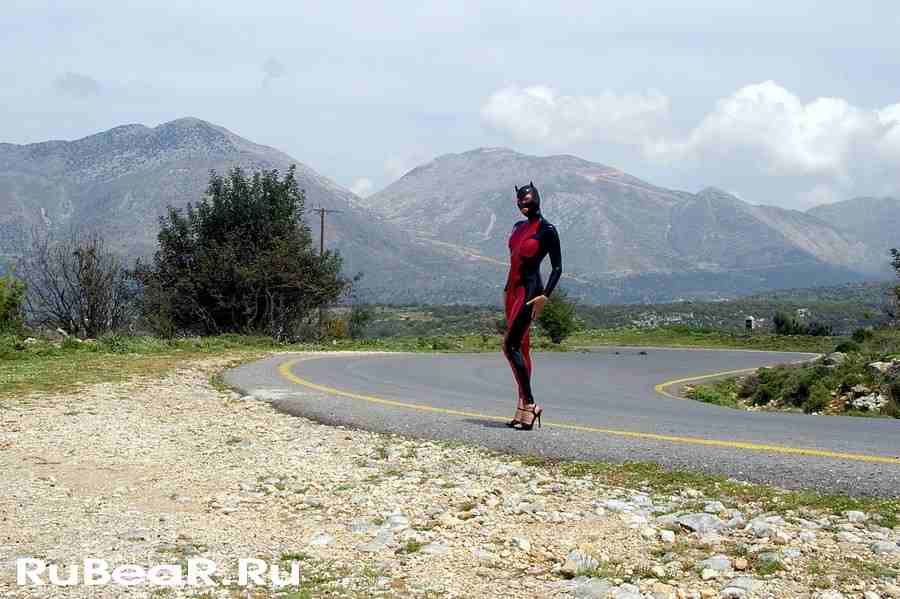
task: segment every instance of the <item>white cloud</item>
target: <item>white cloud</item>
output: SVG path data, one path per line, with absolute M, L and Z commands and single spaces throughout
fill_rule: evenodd
M 855 106 L 844 98 L 821 97 L 805 101 L 772 80 L 745 86 L 717 102 L 697 125 L 676 135 L 667 97 L 656 92 L 635 95 L 606 93 L 596 96 L 566 96 L 547 86 L 499 89 L 486 100 L 480 112 L 485 123 L 521 142 L 537 143 L 549 149 L 571 149 L 576 151 L 591 144 L 604 144 L 607 154 L 613 145 L 640 150 L 647 161 L 672 172 L 691 172 L 699 187 L 710 185 L 743 190 L 751 203 L 763 188 L 784 190 L 781 200 L 805 206 L 861 195 L 888 195 L 900 193 L 900 102 L 877 109 Z M 746 187 L 748 180 L 756 177 L 758 182 Z
M 357 178 L 350 187 L 350 191 L 361 197 L 365 197 L 371 194 L 374 188 L 373 182 L 367 178 Z
M 659 141 L 651 144 L 649 155 L 675 161 L 721 159 L 731 156 L 751 158 L 766 175 L 820 175 L 849 183 L 858 175 L 856 163 L 860 160 L 890 161 L 900 159 L 900 135 L 900 105 L 893 105 L 880 110 L 869 110 L 853 106 L 844 99 L 823 97 L 804 103 L 799 97 L 772 81 L 745 86 L 718 102 L 715 107 L 685 139 Z
M 609 92 L 596 96 L 566 96 L 547 86 L 538 85 L 523 88 L 509 87 L 499 90 L 490 96 L 481 109 L 482 120 L 491 127 L 508 134 L 519 141 L 544 143 L 550 146 L 563 146 L 576 143 L 595 141 L 611 141 L 628 144 L 641 143 L 658 129 L 667 116 L 669 107 L 668 98 L 654 91 L 643 94 L 617 95 Z

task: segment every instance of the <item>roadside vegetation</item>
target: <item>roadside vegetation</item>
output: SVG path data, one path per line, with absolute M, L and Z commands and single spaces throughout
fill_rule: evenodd
M 900 330 L 887 328 L 876 330 L 860 329 L 849 339 L 836 344 L 828 354 L 810 364 L 794 365 L 782 365 L 770 368 L 762 368 L 750 375 L 725 379 L 708 384 L 695 386 L 686 390 L 686 397 L 707 403 L 744 409 L 801 411 L 805 413 L 900 417 Z
M 900 284 L 891 290 L 893 301 L 886 306 L 885 312 L 890 319 L 886 327 L 857 329 L 851 337 L 838 343 L 823 357 L 811 363 L 762 368 L 747 376 L 730 378 L 686 389 L 686 397 L 707 403 L 744 409 L 801 411 L 810 414 L 827 414 L 900 418 L 900 328 L 895 326 L 900 306 Z M 810 331 L 787 314 L 778 314 L 779 329 L 787 333 Z M 892 265 L 900 279 L 900 250 L 891 249 Z

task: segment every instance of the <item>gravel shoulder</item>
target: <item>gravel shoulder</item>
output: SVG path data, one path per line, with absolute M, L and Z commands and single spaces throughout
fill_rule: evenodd
M 735 505 L 687 488 L 674 495 L 656 495 L 648 488 L 619 488 L 476 448 L 324 425 L 278 412 L 265 401 L 246 400 L 209 382 L 230 360 L 220 357 L 189 362 L 165 377 L 89 386 L 75 393 L 24 397 L 0 410 L 0 596 L 11 597 L 435 597 L 615 597 L 619 599 L 690 597 L 887 597 L 900 598 L 900 527 L 885 528 L 867 514 L 850 512 L 837 516 L 805 511 L 756 513 L 751 505 Z M 204 556 L 230 572 L 240 558 L 258 558 L 271 563 L 299 561 L 302 581 L 284 593 L 265 588 L 160 588 L 149 585 L 53 588 L 15 585 L 15 560 L 24 556 L 66 566 L 94 556 L 115 564 L 157 565 Z

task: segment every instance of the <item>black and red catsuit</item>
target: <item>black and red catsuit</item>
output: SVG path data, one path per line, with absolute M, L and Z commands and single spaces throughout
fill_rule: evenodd
M 531 385 L 532 366 L 529 351 L 529 331 L 532 319 L 533 306 L 526 303 L 542 294 L 548 297 L 557 284 L 562 273 L 562 266 L 559 236 L 555 227 L 543 218 L 540 212 L 540 199 L 537 189 L 531 184 L 516 189 L 518 207 L 526 213 L 527 219 L 516 223 L 509 238 L 510 268 L 505 289 L 505 308 L 507 331 L 503 343 L 503 352 L 510 364 L 517 385 L 520 402 L 527 405 L 534 403 Z M 546 287 L 542 283 L 540 269 L 541 261 L 549 254 L 552 268 Z

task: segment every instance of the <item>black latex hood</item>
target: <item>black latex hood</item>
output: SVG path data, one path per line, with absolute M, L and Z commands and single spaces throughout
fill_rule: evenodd
M 540 196 L 538 191 L 532 181 L 528 184 L 521 187 L 516 186 L 517 205 L 519 209 L 526 208 L 528 218 L 532 218 L 540 214 Z

